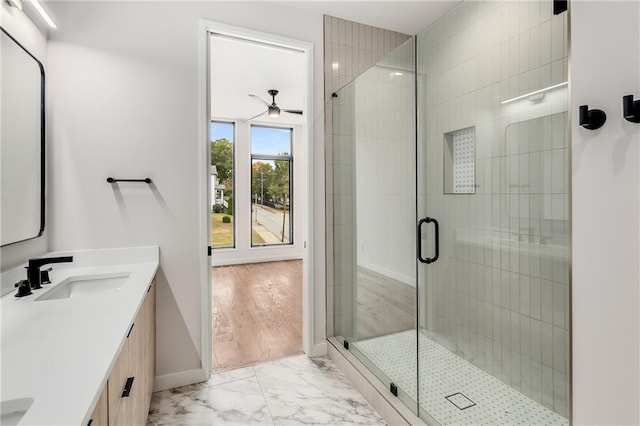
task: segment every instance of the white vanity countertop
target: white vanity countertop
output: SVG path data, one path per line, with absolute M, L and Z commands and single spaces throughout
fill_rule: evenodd
M 74 263 L 49 265 L 54 268 L 50 275 L 52 283 L 24 298 L 16 298 L 13 292 L 0 299 L 1 322 L 1 399 L 5 401 L 21 398 L 33 398 L 34 402 L 19 424 L 30 425 L 52 424 L 61 425 L 86 425 L 90 417 L 132 323 L 142 303 L 159 265 L 159 248 L 148 247 L 49 253 L 40 257 L 73 255 Z M 39 301 L 33 300 L 49 291 L 66 278 L 74 276 L 117 273 L 131 273 L 126 282 L 120 289 L 100 294 L 74 298 Z M 3 274 L 3 279 L 15 276 L 15 269 Z M 21 266 L 22 275 L 27 276 Z

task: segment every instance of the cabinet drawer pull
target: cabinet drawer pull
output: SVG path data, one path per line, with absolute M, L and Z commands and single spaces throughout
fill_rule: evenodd
M 127 335 L 127 338 L 129 338 L 132 331 L 134 327 L 135 323 L 134 322 L 131 326 L 129 331 Z
M 122 397 L 129 397 L 134 380 L 135 377 L 128 377 L 124 389 L 122 393 Z

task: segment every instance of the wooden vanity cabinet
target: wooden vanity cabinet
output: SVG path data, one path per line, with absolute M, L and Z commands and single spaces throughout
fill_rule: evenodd
M 108 394 L 107 387 L 105 387 L 102 392 L 92 416 L 90 423 L 90 426 L 108 426 Z
M 155 305 L 156 293 L 154 280 L 150 286 L 142 306 L 136 318 L 115 364 L 107 383 L 106 395 L 108 417 L 106 424 L 99 416 L 104 408 L 98 403 L 90 421 L 91 426 L 105 425 L 114 426 L 123 426 L 146 425 L 155 375 Z
M 108 424 L 111 426 L 116 418 L 116 414 L 120 411 L 120 407 L 123 401 L 122 394 L 126 385 L 127 381 L 130 376 L 130 367 L 129 356 L 131 345 L 131 335 L 126 339 L 126 340 L 119 354 L 113 369 L 107 383 L 108 403 Z M 133 329 L 130 330 L 132 335 L 133 333 Z

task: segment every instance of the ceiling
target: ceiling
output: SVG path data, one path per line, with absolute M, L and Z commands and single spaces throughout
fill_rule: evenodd
M 299 0 L 295 1 L 279 1 L 280 4 L 318 14 L 324 14 L 411 35 L 415 35 L 459 4 L 463 0 L 449 0 L 377 1 L 328 1 Z
M 276 104 L 282 109 L 303 109 L 306 84 L 306 65 L 304 53 L 251 42 L 214 35 L 211 38 L 211 113 L 213 119 L 243 120 L 266 111 L 267 107 L 262 103 L 250 97 L 249 94 L 254 94 L 270 104 L 272 100 L 266 90 L 275 89 L 281 91 L 276 97 Z M 280 118 L 270 118 L 266 114 L 254 120 L 256 122 L 270 122 L 291 125 L 300 124 L 304 121 L 302 116 L 282 112 Z
M 212 118 L 234 120 L 243 120 L 260 113 L 266 109 L 265 105 L 247 95 L 254 94 L 271 103 L 267 90 L 274 89 L 281 91 L 275 99 L 279 107 L 289 109 L 304 109 L 306 85 L 305 58 L 304 53 L 232 39 L 214 36 L 211 43 L 212 55 L 211 80 Z M 463 0 L 363 1 L 342 0 L 337 1 L 295 0 L 283 1 L 267 0 L 285 6 L 321 16 L 325 14 L 361 23 L 412 35 L 419 32 L 460 3 Z M 266 114 L 253 122 L 279 123 L 289 125 L 303 124 L 303 116 L 283 113 L 279 119 L 269 118 Z M 40 23 L 39 17 L 34 16 L 33 22 Z M 26 11 L 33 15 L 27 6 Z
M 293 109 L 303 109 L 306 83 L 305 58 L 302 52 L 294 51 L 217 35 L 211 37 L 211 119 L 244 120 L 267 110 L 266 105 L 248 96 L 253 94 L 271 103 L 267 90 L 276 89 L 280 91 L 275 101 L 280 108 Z M 282 5 L 321 15 L 325 14 L 366 24 L 401 32 L 407 34 L 416 34 L 458 4 L 459 0 L 437 1 L 306 1 L 294 1 L 276 2 Z M 265 114 L 251 121 L 256 123 L 261 122 L 291 125 L 301 124 L 304 118 L 298 115 L 282 113 L 280 118 L 271 118 Z
M 211 87 L 212 104 L 211 109 L 212 119 L 243 120 L 267 110 L 266 106 L 247 95 L 254 94 L 271 103 L 267 90 L 276 89 L 280 91 L 276 98 L 276 103 L 280 108 L 293 109 L 303 109 L 306 84 L 305 58 L 303 53 L 226 37 L 213 35 L 211 44 L 212 72 Z M 300 0 L 296 1 L 277 1 L 281 5 L 320 15 L 327 14 L 333 16 L 408 34 L 416 34 L 460 3 L 460 0 L 431 1 L 319 1 Z M 282 113 L 280 118 L 270 118 L 266 114 L 252 121 L 291 125 L 302 124 L 303 116 Z

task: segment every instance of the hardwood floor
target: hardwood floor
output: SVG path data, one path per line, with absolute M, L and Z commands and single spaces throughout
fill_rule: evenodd
M 416 291 L 413 287 L 359 266 L 357 276 L 357 341 L 391 334 L 415 328 Z
M 296 354 L 302 353 L 302 260 L 285 261 L 215 267 L 212 274 L 213 306 L 213 344 L 212 359 L 214 371 L 221 371 Z

